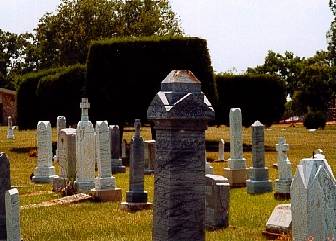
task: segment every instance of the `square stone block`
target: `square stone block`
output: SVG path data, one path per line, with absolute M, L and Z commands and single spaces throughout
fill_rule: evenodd
M 262 181 L 255 181 L 248 179 L 246 182 L 247 192 L 250 194 L 255 194 L 268 192 L 272 192 L 273 188 L 272 186 L 272 182 L 270 180 Z
M 225 176 L 228 180 L 230 184 L 230 187 L 244 187 L 246 186 L 247 174 L 247 170 L 246 168 L 242 169 L 236 169 L 224 168 L 224 178 Z
M 269 178 L 268 172 L 268 168 L 266 167 L 264 168 L 250 168 L 249 171 L 249 178 L 250 180 L 259 181 L 268 180 Z
M 122 192 L 121 188 L 114 188 L 116 189 L 112 189 L 100 190 L 92 189 L 94 197 L 98 200 L 104 202 L 109 202 L 107 201 L 114 202 L 120 202 L 122 199 Z

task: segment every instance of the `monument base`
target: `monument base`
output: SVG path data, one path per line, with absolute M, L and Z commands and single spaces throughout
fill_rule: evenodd
M 225 159 L 221 160 L 217 159 L 219 160 L 215 160 L 212 162 L 227 162 L 227 160 L 223 160 Z
M 123 202 L 120 204 L 120 208 L 121 210 L 133 212 L 142 210 L 151 209 L 152 207 L 152 203 L 149 202 L 145 203 L 135 203 Z
M 247 193 L 252 194 L 264 193 L 268 192 L 272 192 L 273 188 L 272 187 L 272 183 L 270 180 L 260 181 L 256 181 L 248 179 L 249 180 L 246 180 Z
M 122 192 L 121 188 L 109 189 L 103 190 L 98 190 L 94 188 L 95 189 L 91 189 L 91 192 L 93 192 L 93 195 L 96 200 L 104 202 L 118 202 L 122 201 Z
M 147 203 L 147 193 L 146 191 L 140 192 L 139 192 L 130 191 L 126 192 L 126 202 L 129 203 Z
M 54 178 L 58 178 L 58 175 L 42 176 L 34 175 L 32 178 L 32 182 L 37 183 L 53 183 Z
M 120 166 L 112 166 L 111 169 L 112 170 L 112 174 L 121 173 L 126 173 L 126 167 L 122 165 Z
M 227 178 L 230 184 L 231 189 L 232 188 L 239 187 L 244 187 L 246 186 L 247 174 L 247 170 L 246 168 L 240 169 L 236 169 L 224 168 L 224 174 L 223 176 Z
M 291 179 L 287 180 L 282 180 L 276 179 L 275 182 L 275 192 L 278 193 L 290 193 L 290 188 L 292 181 Z
M 81 193 L 87 193 L 91 191 L 95 186 L 95 184 L 93 180 L 91 181 L 75 181 L 75 186 L 76 192 Z

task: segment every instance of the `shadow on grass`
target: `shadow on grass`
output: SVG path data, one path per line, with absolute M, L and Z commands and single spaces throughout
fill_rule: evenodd
M 10 149 L 11 152 L 22 153 L 27 153 L 33 151 L 37 149 L 36 147 L 14 147 Z
M 206 140 L 206 151 L 211 152 L 218 152 L 218 141 L 208 140 Z M 251 152 L 252 150 L 252 145 L 248 144 L 243 144 L 243 151 L 246 152 Z M 265 145 L 265 152 L 275 152 L 276 150 L 275 146 L 269 146 Z M 229 142 L 225 142 L 225 147 L 224 145 L 225 152 L 229 152 L 230 150 L 230 144 Z

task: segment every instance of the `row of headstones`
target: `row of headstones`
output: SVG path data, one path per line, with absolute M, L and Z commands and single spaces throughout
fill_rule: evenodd
M 8 159 L 5 153 L 0 153 L 0 240 L 13 241 L 21 241 L 20 230 L 20 213 L 19 194 L 17 188 L 11 188 L 10 171 L 10 164 Z

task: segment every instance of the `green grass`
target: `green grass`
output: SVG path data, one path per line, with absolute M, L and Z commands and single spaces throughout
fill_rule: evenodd
M 129 213 L 119 210 L 117 203 L 86 203 L 80 204 L 34 208 L 21 210 L 21 228 L 22 238 L 26 241 L 61 241 L 65 240 L 124 241 L 146 241 L 151 240 L 152 218 L 152 211 L 148 210 L 135 213 Z M 273 193 L 258 195 L 248 195 L 244 188 L 230 190 L 230 228 L 205 233 L 207 241 L 228 240 L 236 241 L 265 240 L 261 233 L 270 214 L 276 205 L 285 202 L 276 201 L 273 197 Z M 6 140 L 6 128 L 0 127 L 0 134 L 1 138 L 0 143 L 1 150 L 7 154 L 11 162 L 11 178 L 12 186 L 18 187 L 20 194 L 20 201 L 21 205 L 35 204 L 61 197 L 57 194 L 51 193 L 51 184 L 33 184 L 29 178 L 36 165 L 36 157 L 29 157 L 29 152 L 36 147 L 35 131 L 15 131 L 15 141 Z M 294 168 L 302 158 L 311 156 L 313 151 L 318 148 L 324 150 L 327 159 L 333 170 L 335 170 L 336 150 L 335 146 L 336 126 L 328 125 L 325 130 L 320 130 L 310 133 L 300 125 L 296 127 L 287 127 L 287 125 L 275 125 L 265 131 L 265 144 L 268 150 L 265 155 L 266 166 L 270 167 L 270 177 L 274 180 L 277 175 L 276 170 L 270 166 L 276 162 L 277 153 L 275 151 L 275 146 L 280 136 L 284 136 L 290 146 L 289 157 Z M 207 141 L 216 144 L 220 137 L 229 143 L 229 129 L 222 126 L 218 128 L 210 127 L 206 133 Z M 123 191 L 123 199 L 128 188 L 128 173 L 115 175 L 117 184 Z M 153 176 L 145 176 L 145 188 L 149 194 L 149 200 L 153 201 Z M 251 128 L 243 130 L 244 144 L 251 145 Z M 215 174 L 222 174 L 225 163 L 213 163 Z M 147 127 L 142 130 L 143 139 L 150 139 L 150 131 Z M 251 167 L 251 152 L 244 152 L 244 156 L 247 160 L 247 164 Z M 218 153 L 214 151 L 207 151 L 208 158 L 216 159 Z M 125 138 L 129 141 L 134 132 L 124 132 Z M 53 141 L 57 140 L 54 128 L 53 130 Z M 229 158 L 228 150 L 225 151 L 225 159 Z

